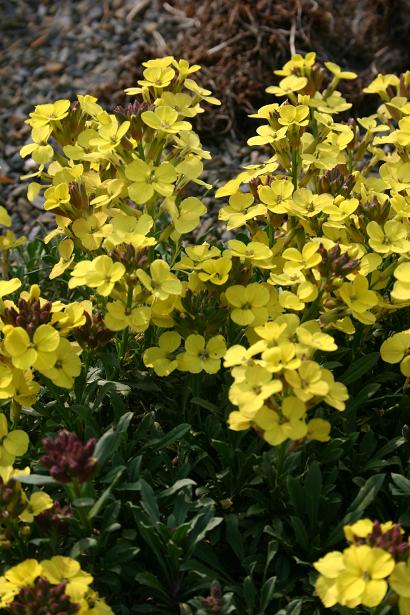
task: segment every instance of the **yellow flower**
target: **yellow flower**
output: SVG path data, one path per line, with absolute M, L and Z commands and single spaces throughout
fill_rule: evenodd
M 368 290 L 368 282 L 367 278 L 361 275 L 357 275 L 351 283 L 347 282 L 342 284 L 338 292 L 339 295 L 344 302 L 351 310 L 354 315 L 363 313 L 377 305 L 378 301 L 377 295 L 374 291 Z
M 227 422 L 229 429 L 236 431 L 246 430 L 251 426 L 252 422 L 251 418 L 244 416 L 241 412 L 237 411 L 233 411 L 229 414 Z
M 80 601 L 85 595 L 89 589 L 89 585 L 93 582 L 93 578 L 90 574 L 83 571 L 77 561 L 71 558 L 62 556 L 55 556 L 48 560 L 41 561 L 40 565 L 42 569 L 41 575 L 53 584 L 59 584 L 66 581 L 65 593 L 75 602 Z
M 37 369 L 41 370 L 47 366 L 53 365 L 56 359 L 56 352 L 60 339 L 58 332 L 51 325 L 40 325 L 35 331 L 31 342 L 27 332 L 21 327 L 14 327 L 7 325 L 3 331 L 5 335 L 4 342 L 4 347 L 11 359 L 14 366 L 19 369 L 26 370 L 33 366 Z
M 328 394 L 329 390 L 329 385 L 325 379 L 324 379 L 322 370 L 316 362 L 308 360 L 303 362 L 298 371 L 285 371 L 285 378 L 287 382 L 292 388 L 295 395 L 304 402 L 309 400 L 316 396 L 324 396 Z
M 321 194 L 314 194 L 309 189 L 303 188 L 298 188 L 293 194 L 292 199 L 293 203 L 289 211 L 290 214 L 302 218 L 308 218 L 315 217 L 327 207 L 333 203 L 333 197 L 329 194 L 325 193 Z
M 309 347 L 327 352 L 331 352 L 337 350 L 337 346 L 332 336 L 322 332 L 319 324 L 315 321 L 308 321 L 300 325 L 296 330 L 296 332 L 299 342 L 304 345 Z
M 108 255 L 101 255 L 90 261 L 82 261 L 77 264 L 71 273 L 71 278 L 68 285 L 70 289 L 81 285 L 85 285 L 96 289 L 97 293 L 103 296 L 108 296 L 112 291 L 117 281 L 121 279 L 125 272 L 125 268 L 123 264 L 119 262 L 114 263 Z
M 386 74 L 384 75 L 379 73 L 377 77 L 365 88 L 363 88 L 363 93 L 369 93 L 378 94 L 384 100 L 388 100 L 387 89 L 391 86 L 398 86 L 400 82 L 399 78 L 395 75 L 391 74 Z
M 137 275 L 142 284 L 149 290 L 156 299 L 163 300 L 167 299 L 171 295 L 179 295 L 182 291 L 182 285 L 180 281 L 173 273 L 171 273 L 169 265 L 164 260 L 157 259 L 150 264 L 150 277 L 146 272 L 141 269 L 137 269 Z
M 109 121 L 98 128 L 98 136 L 89 140 L 90 145 L 97 148 L 101 153 L 108 153 L 118 147 L 127 131 L 130 125 L 130 121 L 125 121 L 120 125 L 117 118 L 115 115 L 108 115 Z
M 203 370 L 211 374 L 218 372 L 220 368 L 221 360 L 226 351 L 226 344 L 222 335 L 214 336 L 207 343 L 202 335 L 192 334 L 185 339 L 185 353 L 178 355 L 178 369 L 192 373 L 199 373 Z
M 184 121 L 178 121 L 178 112 L 167 105 L 156 107 L 154 111 L 146 111 L 141 114 L 141 118 L 144 123 L 155 130 L 171 134 L 175 134 L 181 131 L 191 130 L 192 128 L 191 123 Z
M 182 234 L 190 232 L 196 228 L 199 222 L 200 217 L 206 212 L 206 208 L 200 199 L 193 197 L 184 198 L 179 205 L 177 216 L 173 220 L 174 226 L 177 233 Z
M 332 73 L 337 80 L 343 79 L 348 80 L 352 80 L 357 78 L 357 74 L 353 72 L 345 71 L 342 70 L 336 63 L 330 62 L 324 62 L 324 64 L 328 70 Z
M 231 286 L 227 289 L 225 294 L 228 301 L 234 308 L 231 313 L 231 319 L 236 323 L 242 326 L 248 326 L 255 322 L 265 322 L 268 316 L 268 311 L 266 306 L 269 301 L 270 297 L 268 289 L 257 283 L 253 283 L 246 286 L 237 285 Z
M 326 369 L 322 369 L 322 379 L 327 383 L 329 388 L 328 392 L 324 398 L 324 401 L 333 407 L 342 412 L 345 408 L 345 402 L 349 397 L 349 395 L 346 387 L 343 383 L 339 382 L 335 382 L 334 376 L 331 371 Z
M 244 413 L 248 417 L 252 418 L 268 398 L 282 390 L 282 382 L 277 379 L 272 379 L 272 374 L 266 369 L 261 366 L 250 366 L 245 369 L 242 381 L 236 382 L 230 387 L 229 398 L 232 403 L 240 407 L 240 411 Z
M 307 426 L 307 438 L 313 440 L 323 442 L 329 441 L 330 437 L 330 433 L 331 427 L 329 422 L 325 420 L 319 418 L 315 418 L 308 421 Z
M 258 241 L 252 241 L 246 244 L 238 240 L 229 240 L 228 245 L 229 249 L 225 251 L 225 254 L 232 256 L 238 257 L 242 260 L 247 259 L 258 264 L 268 259 L 272 256 L 272 252 L 268 246 Z
M 306 406 L 298 399 L 292 396 L 284 398 L 280 413 L 263 406 L 255 415 L 254 422 L 258 427 L 264 431 L 263 438 L 270 444 L 274 446 L 278 445 L 288 439 L 295 440 L 303 438 L 307 432 L 307 427 L 304 418 L 306 411 Z
M 394 285 L 391 295 L 394 300 L 401 301 L 405 301 L 410 299 L 410 262 L 404 262 L 397 266 L 394 272 L 394 276 L 397 280 Z
M 173 193 L 174 187 L 173 185 L 178 176 L 174 166 L 168 162 L 164 162 L 157 166 L 151 165 L 140 159 L 136 159 L 125 167 L 125 176 L 133 182 L 128 188 L 128 194 L 133 201 L 138 204 L 143 204 L 150 200 L 155 192 L 164 197 L 168 197 Z
M 400 597 L 405 598 L 410 598 L 410 560 L 407 560 L 407 562 L 401 562 L 397 563 L 392 573 L 389 578 L 389 582 L 390 586 Z
M 59 244 L 58 248 L 60 259 L 53 267 L 49 275 L 49 279 L 54 279 L 62 274 L 65 270 L 69 268 L 72 263 L 74 259 L 74 242 L 70 239 L 65 239 Z
M 151 347 L 146 350 L 143 355 L 144 366 L 153 368 L 155 372 L 158 376 L 167 376 L 175 370 L 178 366 L 178 361 L 174 353 L 180 346 L 181 337 L 176 331 L 169 331 L 171 332 L 166 332 L 161 335 L 158 342 L 158 347 Z
M 226 283 L 228 279 L 230 271 L 232 267 L 232 262 L 230 256 L 224 256 L 218 259 L 211 259 L 204 262 L 197 266 L 199 279 L 204 282 L 209 281 L 217 285 L 222 285 Z
M 281 371 L 284 369 L 290 370 L 299 368 L 301 364 L 301 359 L 296 354 L 296 345 L 290 342 L 285 341 L 281 341 L 278 346 L 268 347 L 262 353 L 261 357 L 264 363 L 264 367 L 273 373 Z M 256 350 L 258 343 L 253 346 Z
M 74 221 L 71 228 L 75 236 L 79 238 L 81 243 L 84 248 L 91 251 L 99 248 L 103 239 L 112 232 L 112 226 L 109 224 L 105 224 L 108 216 L 105 212 L 98 212 L 85 218 L 81 218 Z
M 46 200 L 44 204 L 44 209 L 48 211 L 50 210 L 57 209 L 61 210 L 63 212 L 71 208 L 69 207 L 70 197 L 69 188 L 67 183 L 59 183 L 58 185 L 49 187 L 44 193 Z
M 301 90 L 306 86 L 308 82 L 306 77 L 299 77 L 293 74 L 286 77 L 280 81 L 278 86 L 270 86 L 264 90 L 268 93 L 272 93 L 276 96 L 285 96 Z
M 120 301 L 115 301 L 107 304 L 104 320 L 105 325 L 112 331 L 119 331 L 128 327 L 137 332 L 144 332 L 148 327 L 150 322 L 151 310 L 149 306 L 137 306 L 127 310 L 125 305 Z
M 383 600 L 388 588 L 385 578 L 391 574 L 395 566 L 394 560 L 388 552 L 379 548 L 373 548 L 366 545 L 348 547 L 343 554 L 343 563 L 345 568 L 338 577 L 337 581 L 337 585 L 339 593 L 339 601 L 342 605 L 347 603 L 351 607 L 361 604 L 368 607 L 373 607 L 378 605 Z
M 219 214 L 219 219 L 227 222 L 227 230 L 231 230 L 239 227 L 245 225 L 247 221 L 255 218 L 266 213 L 267 210 L 265 206 L 260 204 L 255 205 L 253 194 L 238 192 L 229 196 L 229 205 L 220 209 Z
M 404 225 L 395 220 L 388 220 L 384 225 L 384 229 L 375 221 L 369 222 L 366 228 L 366 231 L 369 237 L 369 245 L 374 251 L 382 254 L 397 253 L 401 254 L 409 251 L 410 247 L 410 242 L 406 240 L 408 231 Z
M 16 457 L 24 455 L 27 452 L 29 444 L 29 439 L 27 433 L 21 430 L 14 430 L 10 432 L 8 430 L 8 424 L 6 416 L 2 413 L 0 415 L 0 466 L 8 466 L 13 465 Z
M 314 242 L 308 242 L 303 248 L 301 252 L 295 248 L 289 248 L 285 249 L 282 255 L 285 260 L 287 261 L 284 266 L 284 272 L 288 274 L 296 270 L 301 270 L 310 269 L 320 263 L 321 257 L 318 251 L 320 243 Z
M 46 143 L 50 135 L 50 130 L 46 127 L 39 127 L 37 128 L 33 128 L 32 135 L 33 143 L 26 144 L 21 148 L 19 153 L 22 158 L 26 158 L 29 154 L 37 164 L 44 165 L 53 159 L 54 153 L 52 146 Z
M 346 540 L 350 542 L 354 542 L 355 537 L 366 538 L 372 531 L 374 527 L 374 522 L 366 518 L 367 519 L 362 519 L 351 525 L 344 526 L 344 532 Z M 380 524 L 380 528 L 382 533 L 387 532 L 395 525 L 390 521 Z M 403 530 L 400 531 L 403 533 Z
M 170 84 L 175 75 L 175 70 L 169 66 L 151 66 L 145 69 L 143 73 L 144 80 L 137 81 L 139 85 L 145 87 L 165 88 Z
M 337 604 L 339 596 L 337 585 L 337 580 L 338 568 L 343 569 L 343 564 L 342 553 L 338 552 L 331 552 L 313 564 L 318 570 L 323 567 L 329 573 L 333 575 L 331 576 L 319 575 L 315 585 L 316 592 L 322 602 L 327 609 Z
M 24 587 L 31 585 L 42 572 L 42 568 L 36 560 L 32 559 L 28 559 L 23 562 L 7 570 L 2 578 L 0 576 L 0 607 L 6 607 L 12 602 L 15 595 Z
M 40 514 L 44 511 L 51 508 L 54 503 L 51 497 L 47 494 L 41 491 L 37 491 L 31 495 L 25 509 L 19 516 L 20 520 L 26 523 L 32 523 L 35 517 Z
M 395 334 L 388 339 L 384 341 L 380 349 L 380 353 L 383 360 L 388 363 L 393 364 L 401 362 L 400 368 L 402 372 L 406 377 L 410 377 L 410 330 L 400 332 Z
M 60 341 L 58 347 L 55 352 L 55 358 L 54 365 L 49 368 L 44 368 L 40 371 L 55 384 L 60 387 L 65 388 L 72 388 L 74 382 L 74 378 L 80 374 L 81 370 L 81 361 L 76 351 L 77 347 L 64 338 L 60 338 Z
M 21 286 L 21 281 L 17 278 L 13 278 L 9 280 L 0 280 L 0 299 L 7 295 L 12 293 L 16 290 Z
M 123 243 L 130 244 L 136 249 L 140 249 L 156 244 L 155 238 L 146 236 L 153 226 L 153 218 L 147 214 L 142 214 L 138 219 L 133 216 L 119 214 L 114 216 L 111 220 L 112 232 L 104 241 L 104 248 L 110 251 L 113 247 Z
M 277 214 L 281 214 L 289 212 L 292 206 L 292 195 L 294 191 L 293 183 L 289 180 L 279 180 L 277 179 L 269 185 L 263 185 L 258 187 L 258 193 L 261 201 L 267 205 L 267 209 L 272 212 Z
M 68 114 L 70 106 L 70 100 L 64 99 L 50 103 L 38 105 L 36 106 L 34 111 L 29 114 L 29 119 L 24 122 L 35 128 L 50 125 L 48 124 L 59 121 L 65 118 Z

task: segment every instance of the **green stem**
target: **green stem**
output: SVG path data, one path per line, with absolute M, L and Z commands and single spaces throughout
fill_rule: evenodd
M 145 157 L 144 148 L 142 142 L 140 141 L 137 146 L 139 155 L 142 160 L 145 161 Z
M 3 277 L 6 281 L 9 277 L 9 269 L 10 265 L 9 254 L 9 250 L 4 250 L 3 252 L 2 267 L 2 271 Z
M 91 524 L 87 513 L 83 507 L 75 507 L 82 529 L 88 534 L 91 534 L 93 530 L 92 524 Z M 82 497 L 82 489 L 80 484 L 76 481 L 66 486 L 71 503 L 73 503 L 77 499 Z
M 127 326 L 123 331 L 120 353 L 120 356 L 124 361 L 126 353 L 128 344 L 129 336 L 129 327 Z M 132 285 L 128 285 L 127 302 L 125 311 L 126 315 L 130 313 L 132 307 L 133 293 L 133 289 Z
M 295 191 L 298 187 L 298 171 L 299 155 L 298 148 L 294 147 L 292 149 L 292 160 L 291 162 L 292 166 L 291 170 L 292 174 L 292 181 Z

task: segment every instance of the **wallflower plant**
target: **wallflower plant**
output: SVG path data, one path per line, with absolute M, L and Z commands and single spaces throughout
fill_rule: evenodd
M 222 521 L 208 497 L 192 502 L 187 492 L 196 483 L 187 477 L 189 453 L 181 448 L 169 463 L 178 469 L 177 482 L 158 496 L 145 479 L 144 454 L 175 444 L 179 438 L 156 433 L 153 446 L 144 441 L 148 426 L 145 390 L 153 394 L 179 383 L 178 411 L 186 412 L 187 399 L 222 419 L 217 407 L 197 394 L 203 381 L 221 389 L 228 428 L 235 433 L 251 429 L 256 435 L 246 472 L 252 475 L 254 450 L 263 445 L 269 450 L 259 471 L 280 487 L 286 464 L 298 463 L 316 442 L 331 452 L 331 428 L 349 403 L 349 378 L 339 379 L 343 349 L 370 340 L 385 363 L 400 364 L 401 375 L 410 378 L 410 329 L 386 324 L 403 321 L 410 302 L 410 75 L 380 75 L 363 91 L 381 97 L 382 104 L 372 116 L 346 119 L 351 107 L 337 87 L 357 76 L 328 61 L 321 67 L 314 53 L 295 56 L 276 72 L 280 82 L 266 89 L 275 99 L 251 115 L 261 124 L 247 143 L 261 149 L 258 164 L 251 164 L 215 192 L 221 203 L 218 216 L 230 233 L 228 241 L 195 241 L 195 233 L 208 206 L 200 192 L 213 188 L 200 178 L 209 155 L 193 128 L 196 116 L 219 101 L 191 77 L 201 68 L 170 56 L 144 61 L 141 81 L 126 90 L 130 101 L 108 112 L 91 94 L 37 106 L 26 121 L 31 129 L 31 142 L 22 146 L 21 157 L 31 156 L 38 168 L 27 177 L 29 201 L 42 194 L 45 210 L 54 215 L 55 226 L 44 239 L 48 252 L 48 279 L 31 283 L 32 271 L 11 277 L 16 270 L 14 256 L 25 240 L 12 234 L 10 214 L 0 207 L 2 280 L 0 287 L 0 547 L 16 549 L 0 580 L 0 607 L 14 614 L 45 608 L 50 613 L 112 613 L 111 607 L 90 587 L 95 571 L 101 571 L 101 582 L 118 593 L 121 580 L 150 588 L 157 601 L 143 612 L 192 612 L 189 600 L 206 586 L 200 574 L 191 570 L 193 553 L 206 571 L 215 563 L 204 540 Z M 344 528 L 349 548 L 328 553 L 314 564 L 319 574 L 315 591 L 325 607 L 373 608 L 398 595 L 399 612 L 409 613 L 408 545 L 399 526 L 363 520 Z M 274 599 L 274 583 L 266 573 L 274 554 L 266 558 L 260 610 L 247 589 L 263 563 L 249 565 L 243 592 L 248 612 L 264 613 Z M 160 572 L 133 575 L 125 567 L 146 545 Z M 233 514 L 227 532 L 230 544 L 239 544 L 233 489 L 217 505 Z M 229 610 L 229 592 L 221 596 L 213 585 L 203 607 Z M 109 566 L 100 565 L 112 533 L 122 531 Z M 221 458 L 230 459 L 217 426 L 210 439 Z M 129 425 L 138 435 L 139 457 L 125 439 Z M 269 474 L 271 452 L 267 444 L 277 448 L 274 479 Z M 116 504 L 114 490 L 130 495 L 124 508 Z M 306 543 L 304 531 L 291 516 L 294 532 Z M 15 468 L 30 457 L 35 470 Z M 232 471 L 214 472 L 221 484 Z M 90 574 L 81 568 L 85 555 L 90 558 Z M 55 521 L 47 539 L 40 532 Z M 171 496 L 177 498 L 171 513 L 168 506 Z M 265 527 L 276 538 L 280 530 Z M 293 486 L 293 506 L 299 488 Z M 49 290 L 58 287 L 61 299 Z M 235 546 L 243 566 L 246 559 Z M 392 332 L 382 341 L 381 331 Z M 39 453 L 41 438 L 46 454 Z M 103 432 L 108 417 L 112 425 Z

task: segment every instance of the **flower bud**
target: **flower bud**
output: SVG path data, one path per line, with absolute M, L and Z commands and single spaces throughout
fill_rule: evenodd
M 92 438 L 84 444 L 81 442 L 75 433 L 63 429 L 54 441 L 49 438 L 43 439 L 43 446 L 47 454 L 42 456 L 40 460 L 48 469 L 51 476 L 56 480 L 63 483 L 69 483 L 75 481 L 82 483 L 87 481 L 95 470 L 96 459 L 92 456 L 95 447 L 96 439 Z

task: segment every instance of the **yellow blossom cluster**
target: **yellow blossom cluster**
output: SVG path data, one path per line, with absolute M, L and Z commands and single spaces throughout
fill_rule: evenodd
M 41 387 L 35 375 L 44 376 L 60 387 L 71 388 L 81 369 L 81 361 L 79 355 L 82 349 L 77 342 L 68 340 L 70 334 L 85 323 L 85 313 L 87 306 L 78 302 L 65 304 L 59 301 L 49 302 L 41 297 L 39 285 L 33 285 L 28 292 L 23 290 L 16 302 L 2 297 L 0 306 L 0 399 L 12 401 L 12 415 L 17 419 L 21 407 L 33 404 Z M 0 295 L 4 297 L 12 293 L 22 285 L 19 279 L 1 280 Z M 6 465 L 13 462 L 6 459 Z
M 2 523 L 1 524 L 1 530 L 9 524 L 13 524 L 17 521 L 23 523 L 32 523 L 37 516 L 43 512 L 53 507 L 54 501 L 48 494 L 43 491 L 33 491 L 29 497 L 18 478 L 30 475 L 30 468 L 17 469 L 10 465 L 1 465 L 0 470 L 2 500 L 0 507 Z M 0 538 L 1 543 L 3 538 Z
M 344 532 L 349 545 L 343 552 L 337 551 L 330 552 L 313 564 L 315 568 L 320 574 L 316 582 L 316 592 L 326 608 L 330 608 L 337 604 L 353 609 L 361 605 L 370 608 L 378 607 L 388 595 L 390 604 L 395 595 L 401 615 L 407 615 L 410 611 L 410 542 L 404 539 L 403 531 L 398 524 L 373 522 L 369 519 L 363 519 L 355 523 L 344 527 Z
M 27 559 L 15 566 L 8 569 L 0 579 L 0 608 L 5 609 L 12 615 L 23 612 L 36 612 L 35 607 L 43 607 L 47 599 L 63 612 L 78 613 L 82 615 L 112 615 L 112 610 L 98 594 L 90 587 L 94 576 L 82 570 L 80 564 L 70 557 L 55 556 L 50 559 L 39 561 L 32 559 Z M 59 587 L 52 591 L 55 586 Z
M 373 326 L 383 316 L 410 304 L 410 195 L 409 164 L 410 75 L 380 76 L 364 91 L 382 96 L 383 104 L 374 115 L 344 122 L 336 117 L 351 106 L 337 89 L 339 82 L 357 77 L 329 61 L 320 67 L 314 53 L 295 56 L 276 72 L 281 81 L 267 90 L 277 98 L 251 116 L 263 122 L 248 144 L 271 150 L 265 162 L 249 166 L 217 191 L 217 197 L 229 197 L 218 213 L 230 232 L 239 231 L 225 244 L 189 244 L 186 235 L 194 230 L 207 209 L 202 201 L 187 191 L 190 183 L 209 188 L 200 178 L 207 157 L 190 121 L 203 110 L 202 103 L 219 104 L 209 91 L 200 87 L 191 77 L 200 67 L 169 56 L 144 62 L 143 78 L 125 93 L 136 98 L 109 114 L 91 95 L 79 96 L 75 104 L 65 100 L 36 107 L 27 122 L 32 128 L 32 143 L 23 147 L 21 155 L 31 155 L 39 166 L 27 191 L 31 200 L 42 190 L 46 209 L 56 214 L 56 227 L 45 240 L 59 237 L 59 258 L 49 277 L 65 276 L 70 290 L 97 303 L 106 329 L 122 335 L 121 349 L 124 353 L 129 333 L 139 337 L 143 363 L 163 377 L 175 371 L 216 374 L 222 366 L 231 370 L 233 381 L 228 398 L 236 408 L 228 417 L 231 429 L 253 428 L 272 444 L 306 438 L 327 441 L 331 426 L 323 417 L 329 406 L 342 412 L 348 391 L 317 359 L 319 354 L 337 350 L 336 339 Z M 64 348 L 69 344 L 55 319 L 30 334 L 6 323 L 4 331 L 6 356 L 13 369 L 38 370 L 59 386 L 69 386 L 75 374 L 63 385 L 54 368 L 45 369 L 45 355 L 56 351 L 48 347 L 59 334 Z M 402 332 L 382 346 L 382 357 L 391 362 L 402 362 L 402 372 L 407 375 L 408 332 Z M 53 311 L 53 316 L 81 307 L 61 306 Z
M 227 223 L 228 230 L 238 230 L 247 236 L 248 257 L 233 252 L 247 272 L 249 298 L 239 286 L 230 286 L 225 295 L 235 309 L 230 316 L 238 323 L 250 327 L 246 334 L 248 345 L 228 350 L 226 366 L 234 366 L 230 400 L 239 407 L 229 418 L 231 428 L 242 429 L 251 425 L 273 444 L 282 441 L 289 432 L 293 439 L 310 436 L 304 417 L 307 403 L 313 406 L 322 400 L 342 411 L 347 392 L 339 383 L 333 384 L 333 376 L 313 361 L 314 346 L 307 353 L 297 347 L 302 343 L 294 334 L 281 336 L 276 328 L 273 344 L 279 358 L 272 369 L 257 334 L 261 326 L 274 327 L 279 317 L 267 309 L 266 288 L 273 287 L 277 311 L 281 311 L 280 324 L 285 316 L 299 319 L 297 325 L 314 327 L 317 334 L 323 333 L 333 342 L 319 349 L 326 352 L 337 349 L 332 336 L 354 334 L 358 326 L 370 327 L 387 313 L 410 305 L 410 140 L 408 136 L 410 113 L 410 71 L 400 78 L 390 75 L 380 76 L 363 91 L 381 95 L 384 103 L 373 116 L 338 123 L 335 116 L 351 107 L 336 88 L 342 79 L 354 79 L 357 75 L 342 70 L 334 63 L 326 62 L 325 67 L 330 75 L 325 81 L 326 70 L 317 63 L 314 52 L 303 57 L 297 54 L 280 70 L 274 72 L 282 78 L 278 85 L 267 88 L 280 100 L 263 107 L 252 116 L 263 122 L 248 144 L 269 147 L 272 155 L 262 164 L 251 165 L 217 191 L 217 197 L 229 197 L 229 202 L 220 209 L 219 218 Z M 408 377 L 409 331 L 394 335 L 381 346 L 381 357 L 391 363 L 401 362 L 402 373 Z M 339 407 L 330 401 L 327 388 L 338 386 Z M 241 386 L 246 392 L 253 387 L 257 401 L 240 394 Z M 253 288 L 256 280 L 259 289 L 257 295 Z M 232 364 L 231 353 L 237 354 Z M 276 390 L 270 390 L 276 380 Z

